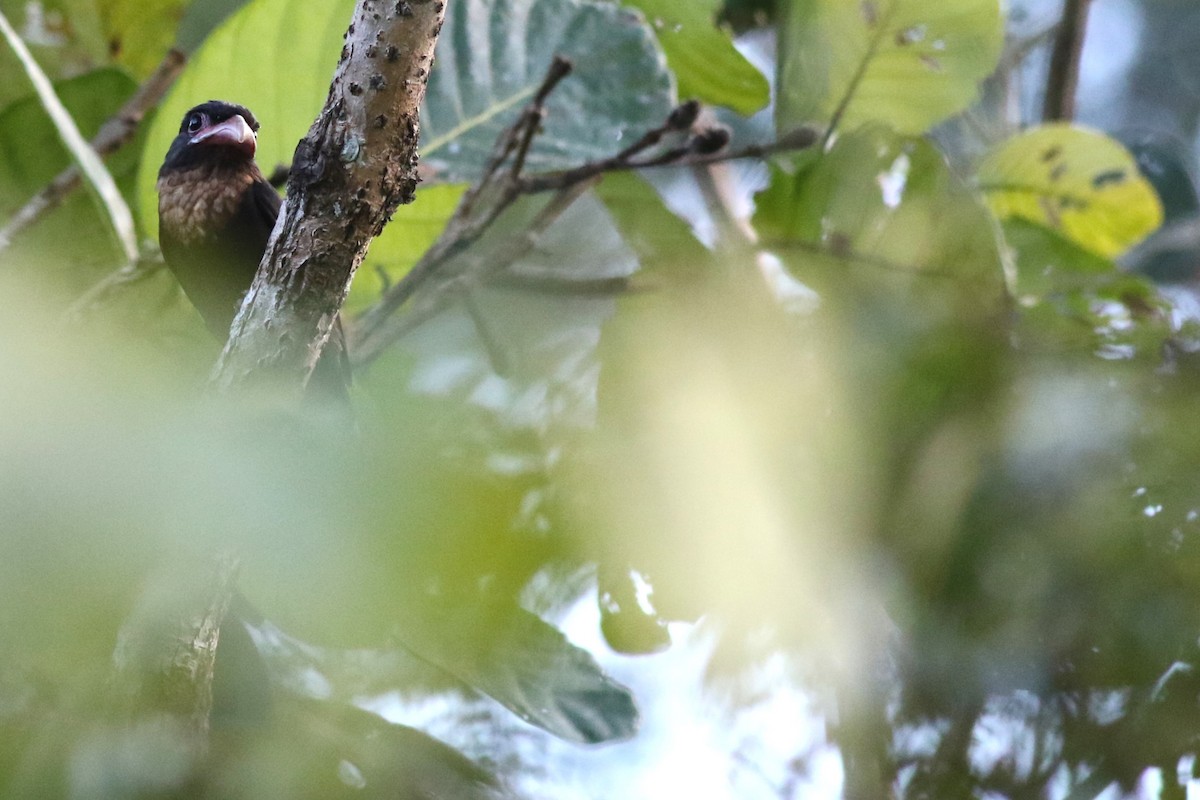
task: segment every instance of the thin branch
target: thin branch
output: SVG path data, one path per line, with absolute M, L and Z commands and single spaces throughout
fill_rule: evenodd
M 440 270 L 442 266 L 472 245 L 518 196 L 514 185 L 519 176 L 515 170 L 505 173 L 502 187 L 498 190 L 495 185 L 504 164 L 532 134 L 525 133 L 529 128 L 536 132 L 544 116 L 544 104 L 551 91 L 573 70 L 570 60 L 556 56 L 549 67 L 538 91 L 515 122 L 500 134 L 480 181 L 467 190 L 438 239 L 404 277 L 383 294 L 379 302 L 359 318 L 359 326 L 369 334 L 410 299 L 418 287 Z M 475 216 L 475 208 L 486 196 L 491 202 L 481 216 Z
M 637 291 L 628 276 L 593 278 L 581 278 L 552 275 L 530 275 L 517 272 L 505 272 L 498 274 L 489 285 L 531 294 L 539 294 L 555 296 L 605 298 Z
M 1043 121 L 1071 121 L 1074 117 L 1081 55 L 1085 38 L 1088 14 L 1091 0 L 1065 0 L 1062 22 L 1058 30 L 1051 55 L 1043 108 Z
M 93 150 L 102 157 L 110 155 L 132 139 L 147 111 L 157 105 L 181 72 L 186 62 L 186 57 L 179 49 L 170 49 L 154 71 L 123 106 L 102 125 L 90 143 Z M 81 184 L 80 172 L 74 164 L 56 176 L 50 183 L 18 210 L 0 230 L 0 250 L 49 211 L 56 207 Z
M 138 254 L 135 229 L 131 212 L 110 174 L 97 154 L 83 138 L 70 114 L 62 104 L 51 83 L 6 17 L 0 11 L 0 31 L 8 42 L 10 48 L 21 62 L 44 108 L 51 119 L 62 141 L 90 183 L 105 210 L 113 231 L 122 249 L 127 263 L 135 262 Z
M 521 181 L 521 194 L 531 194 L 555 190 L 608 173 L 628 171 L 660 167 L 695 167 L 743 159 L 764 159 L 779 153 L 806 148 L 816 142 L 816 136 L 810 131 L 803 129 L 811 138 L 801 136 L 760 145 L 752 145 L 731 151 L 696 155 L 692 149 L 677 148 L 655 157 L 642 160 L 620 160 L 615 157 L 587 163 L 569 170 L 532 176 Z
M 545 101 L 563 79 L 567 77 L 573 69 L 573 62 L 560 55 L 556 55 L 553 60 L 546 76 L 532 103 L 526 108 L 524 120 L 516 126 L 522 131 L 516 150 L 511 171 L 512 178 L 520 178 L 532 141 L 539 131 L 545 116 Z

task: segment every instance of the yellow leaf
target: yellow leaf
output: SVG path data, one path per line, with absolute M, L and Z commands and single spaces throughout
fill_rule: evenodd
M 1001 219 L 1022 218 L 1053 229 L 1085 249 L 1110 259 L 1120 254 L 1159 227 L 1163 217 L 1162 206 L 1152 186 L 1139 172 L 1133 157 L 1123 145 L 1099 132 L 1060 123 L 1037 127 L 1004 142 L 981 162 L 977 178 L 993 210 Z

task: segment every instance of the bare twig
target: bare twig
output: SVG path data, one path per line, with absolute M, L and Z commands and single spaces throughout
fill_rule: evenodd
M 187 57 L 178 49 L 170 49 L 154 72 L 119 110 L 102 125 L 89 144 L 102 157 L 108 156 L 132 139 L 147 111 L 158 103 L 181 72 Z M 64 170 L 14 214 L 0 230 L 0 250 L 49 211 L 56 207 L 82 183 L 78 167 L 73 165 Z
M 418 287 L 440 270 L 443 265 L 468 248 L 519 196 L 515 185 L 520 176 L 514 169 L 502 174 L 502 167 L 528 137 L 531 142 L 532 134 L 526 134 L 527 129 L 536 130 L 544 117 L 544 104 L 551 91 L 572 71 L 571 61 L 557 56 L 552 62 L 534 98 L 514 123 L 499 135 L 496 145 L 479 182 L 467 190 L 438 239 L 404 277 L 383 294 L 379 302 L 360 317 L 357 328 L 368 336 L 412 297 Z M 490 201 L 481 215 L 475 215 L 475 208 L 485 197 Z M 500 179 L 501 187 L 495 186 Z
M 521 132 L 510 174 L 515 178 L 519 178 L 523 170 L 528 152 L 534 138 L 539 131 L 545 115 L 544 102 L 557 86 L 573 70 L 573 64 L 563 56 L 556 55 L 540 88 L 531 104 L 527 107 L 524 119 L 516 126 Z
M 1091 0 L 1066 0 L 1061 24 L 1058 30 L 1052 51 L 1043 107 L 1043 120 L 1047 122 L 1054 121 L 1069 121 L 1074 118 L 1081 55 L 1085 38 L 1087 19 Z

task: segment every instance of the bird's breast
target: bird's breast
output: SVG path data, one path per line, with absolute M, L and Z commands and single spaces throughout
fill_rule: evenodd
M 159 176 L 158 183 L 160 228 L 166 230 L 181 244 L 189 244 L 211 237 L 225 228 L 237 210 L 245 193 L 256 179 L 261 179 L 261 175 L 251 163 L 250 168 L 224 166 L 200 166 L 187 169 L 173 170 Z

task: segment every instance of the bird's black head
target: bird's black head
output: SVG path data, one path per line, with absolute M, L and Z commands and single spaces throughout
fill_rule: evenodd
M 192 107 L 184 116 L 178 133 L 168 150 L 162 170 L 182 169 L 217 162 L 234 163 L 252 161 L 256 151 L 256 134 L 259 124 L 252 113 L 244 106 L 213 100 Z

